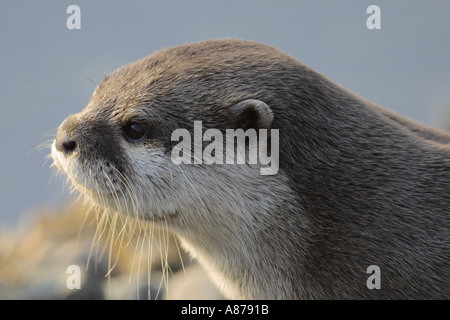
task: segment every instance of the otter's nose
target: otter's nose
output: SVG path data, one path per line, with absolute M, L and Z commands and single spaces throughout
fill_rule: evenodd
M 76 117 L 73 114 L 64 121 L 58 129 L 56 136 L 55 142 L 55 146 L 58 151 L 65 153 L 69 153 L 75 149 L 77 144 L 74 140 L 70 138 L 69 132 L 71 132 L 75 126 Z

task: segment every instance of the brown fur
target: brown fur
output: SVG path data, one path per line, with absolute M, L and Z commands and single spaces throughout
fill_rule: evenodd
M 181 46 L 161 51 L 116 71 L 101 82 L 85 110 L 79 114 L 74 126 L 62 128 L 74 139 L 83 140 L 79 158 L 91 163 L 97 150 L 128 179 L 137 193 L 153 193 L 137 203 L 146 208 L 139 216 L 149 219 L 162 218 L 182 238 L 187 248 L 197 257 L 228 296 L 234 298 L 343 299 L 450 298 L 450 134 L 423 126 L 372 104 L 347 91 L 291 57 L 272 47 L 249 41 L 231 40 L 215 40 Z M 140 119 L 152 137 L 139 144 L 148 148 L 158 146 L 167 159 L 174 144 L 169 138 L 175 128 L 192 129 L 193 121 L 202 120 L 204 128 L 238 128 L 240 123 L 229 108 L 246 99 L 255 99 L 269 106 L 273 114 L 272 129 L 280 129 L 280 170 L 276 176 L 258 176 L 255 170 L 201 165 L 185 168 L 184 173 L 190 181 L 190 186 L 185 185 L 176 168 L 168 162 L 167 172 L 144 176 L 136 167 L 131 144 L 123 143 L 121 128 L 128 119 Z M 368 290 L 366 268 L 375 264 L 381 268 L 381 289 Z M 114 145 L 102 149 L 103 136 Z M 75 138 L 95 135 L 94 144 L 83 138 Z M 152 207 L 152 201 L 161 205 Z M 177 198 L 175 192 L 184 193 Z

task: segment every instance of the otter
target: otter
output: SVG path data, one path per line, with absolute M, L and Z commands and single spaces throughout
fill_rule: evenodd
M 115 71 L 100 82 L 87 106 L 79 113 L 69 116 L 58 129 L 52 148 L 53 163 L 66 174 L 76 189 L 98 205 L 119 213 L 167 226 L 179 237 L 183 246 L 205 269 L 222 293 L 229 299 L 449 299 L 450 293 L 450 133 L 427 127 L 371 103 L 350 92 L 276 48 L 252 41 L 229 39 L 211 40 L 164 49 Z M 192 133 L 194 121 L 202 121 L 203 130 L 256 129 L 279 130 L 279 171 L 272 175 L 260 175 L 261 164 L 174 164 L 170 154 L 177 142 L 170 139 L 174 130 L 182 128 Z M 368 266 L 377 266 L 379 270 L 378 288 L 369 287 Z

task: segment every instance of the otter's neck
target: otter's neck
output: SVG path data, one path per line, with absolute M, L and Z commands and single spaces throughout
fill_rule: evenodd
M 296 279 L 298 280 L 302 269 L 297 258 L 304 255 L 298 243 L 303 235 L 297 234 L 300 228 L 286 225 L 286 229 L 282 230 L 279 223 L 273 222 L 262 229 L 251 226 L 242 227 L 236 224 L 229 226 L 227 234 L 212 231 L 211 233 L 193 234 L 180 236 L 184 248 L 197 259 L 225 297 L 233 299 L 293 299 L 301 297 Z
M 299 298 L 297 293 L 299 273 L 302 269 L 298 259 L 302 254 L 303 247 L 299 245 L 306 233 L 304 223 L 298 213 L 294 191 L 289 188 L 284 173 L 280 172 L 274 177 L 256 178 L 266 183 L 254 183 L 253 188 L 234 190 L 234 201 L 230 201 L 230 197 L 218 196 L 223 190 L 211 190 L 217 195 L 208 199 L 215 199 L 215 203 L 205 204 L 206 210 L 202 208 L 182 214 L 190 217 L 174 228 L 175 233 L 181 238 L 183 245 L 199 262 L 226 297 L 236 299 L 248 299 Z

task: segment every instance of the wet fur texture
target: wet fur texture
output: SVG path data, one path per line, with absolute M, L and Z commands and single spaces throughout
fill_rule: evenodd
M 115 71 L 101 82 L 86 108 L 61 126 L 77 144 L 77 150 L 64 156 L 53 147 L 54 162 L 82 192 L 104 207 L 158 223 L 162 220 L 179 236 L 187 250 L 198 259 L 227 297 L 247 299 L 395 299 L 450 298 L 450 134 L 426 127 L 369 103 L 335 84 L 328 79 L 275 48 L 254 42 L 237 40 L 212 40 L 163 50 Z M 191 131 L 194 121 L 201 120 L 204 128 L 238 128 L 242 122 L 229 109 L 244 99 L 256 99 L 268 105 L 273 113 L 272 129 L 280 129 L 280 170 L 275 176 L 260 176 L 257 166 L 235 165 L 174 165 L 169 158 L 174 142 L 169 140 L 174 129 L 185 128 Z M 129 120 L 137 121 L 145 126 L 148 137 L 139 143 L 131 143 L 123 138 L 123 126 Z M 381 289 L 368 290 L 366 268 L 375 264 L 381 268 Z

